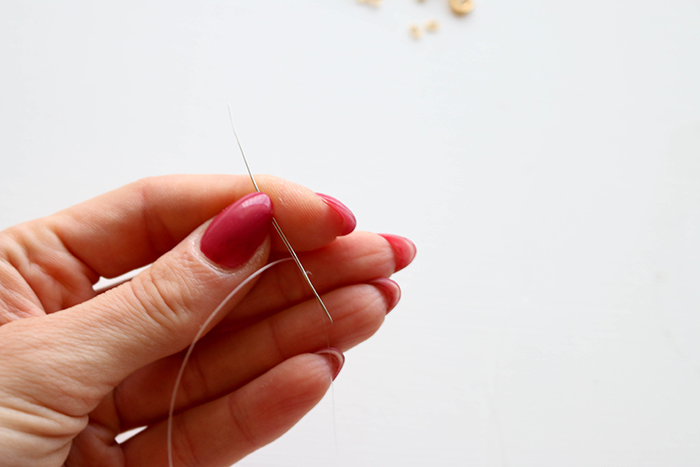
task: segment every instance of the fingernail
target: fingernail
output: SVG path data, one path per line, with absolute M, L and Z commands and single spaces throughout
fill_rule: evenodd
M 378 288 L 383 294 L 386 300 L 387 306 L 387 314 L 393 309 L 395 308 L 401 297 L 401 290 L 397 282 L 387 278 L 380 278 L 367 282 L 370 284 Z
M 349 208 L 339 201 L 331 196 L 319 193 L 315 193 L 328 205 L 338 213 L 342 219 L 342 227 L 340 235 L 342 236 L 350 233 L 356 228 L 356 218 Z
M 330 347 L 319 351 L 315 353 L 324 357 L 328 362 L 333 372 L 332 380 L 335 380 L 343 366 L 345 361 L 345 357 L 343 353 L 337 348 Z
M 393 250 L 395 259 L 395 271 L 399 271 L 407 266 L 412 262 L 416 255 L 417 250 L 415 244 L 409 239 L 397 235 L 387 234 L 379 234 L 389 242 Z
M 230 268 L 235 268 L 247 262 L 253 255 L 269 233 L 272 216 L 272 203 L 268 195 L 261 193 L 252 193 L 240 199 L 226 208 L 223 212 L 216 216 L 206 230 L 201 240 L 200 249 L 207 257 L 218 264 Z

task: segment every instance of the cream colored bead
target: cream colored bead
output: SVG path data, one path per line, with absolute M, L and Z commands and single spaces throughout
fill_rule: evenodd
M 474 5 L 472 0 L 449 0 L 450 7 L 454 13 L 460 15 L 464 15 L 469 13 L 474 9 Z
M 409 32 L 411 36 L 415 39 L 420 39 L 422 36 L 422 31 L 418 25 L 414 24 L 409 27 Z
M 440 23 L 436 20 L 432 19 L 434 20 L 430 20 L 426 21 L 425 25 L 425 29 L 426 31 L 431 33 L 436 32 L 440 29 Z

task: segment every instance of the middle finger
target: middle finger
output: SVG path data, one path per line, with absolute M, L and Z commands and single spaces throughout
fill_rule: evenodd
M 315 301 L 309 300 L 240 330 L 208 336 L 198 344 L 185 370 L 176 402 L 177 411 L 215 399 L 235 390 L 290 357 L 332 346 L 344 351 L 370 337 L 381 325 L 387 312 L 397 303 L 400 293 L 397 285 L 387 278 L 375 282 L 344 287 L 323 295 L 324 302 L 334 311 L 334 323 L 330 325 Z M 123 430 L 149 424 L 166 416 L 175 378 L 182 360 L 182 354 L 177 354 L 154 363 L 130 376 L 115 390 L 115 401 Z

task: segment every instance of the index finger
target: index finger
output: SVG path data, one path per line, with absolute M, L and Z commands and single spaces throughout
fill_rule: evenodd
M 254 190 L 249 177 L 240 175 L 173 175 L 144 179 L 87 201 L 35 222 L 43 222 L 54 232 L 71 254 L 102 277 L 114 277 L 151 263 L 171 249 L 197 227 L 220 212 L 224 208 Z M 315 249 L 327 244 L 344 231 L 343 220 L 331 206 L 309 189 L 276 177 L 268 176 L 256 176 L 261 189 L 271 197 L 277 218 L 294 248 L 303 251 Z M 272 248 L 281 251 L 285 249 L 278 238 Z

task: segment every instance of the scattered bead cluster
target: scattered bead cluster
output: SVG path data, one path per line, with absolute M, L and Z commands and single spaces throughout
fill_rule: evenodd
M 440 24 L 436 19 L 432 19 L 425 22 L 423 29 L 417 24 L 413 24 L 409 26 L 409 34 L 415 39 L 421 39 L 424 30 L 429 33 L 436 33 L 440 28 Z M 453 13 L 461 16 L 470 13 L 474 8 L 473 0 L 448 0 L 449 6 Z M 358 3 L 377 8 L 381 5 L 382 0 L 356 0 Z M 420 3 L 426 2 L 424 0 L 416 0 Z

